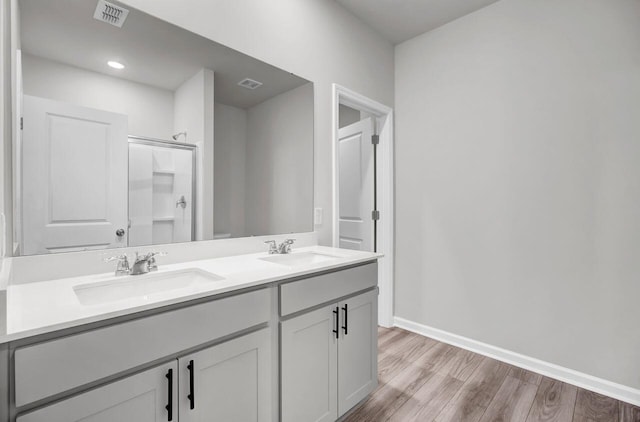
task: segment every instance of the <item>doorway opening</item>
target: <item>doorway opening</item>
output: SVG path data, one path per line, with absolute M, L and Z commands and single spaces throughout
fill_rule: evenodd
M 393 181 L 393 109 L 339 85 L 333 84 L 333 246 L 338 247 L 377 252 L 384 255 L 378 260 L 378 279 L 380 291 L 378 302 L 379 324 L 386 327 L 393 326 L 393 252 L 394 236 Z

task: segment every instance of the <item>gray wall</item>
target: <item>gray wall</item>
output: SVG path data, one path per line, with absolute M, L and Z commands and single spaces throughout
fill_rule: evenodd
M 233 237 L 240 237 L 245 236 L 245 186 L 246 182 L 245 171 L 247 136 L 247 111 L 242 109 L 222 104 L 216 103 L 215 108 L 214 173 L 214 234 L 228 233 Z
M 504 0 L 396 47 L 397 185 L 396 315 L 407 319 L 640 389 L 640 306 L 640 72 L 640 3 L 636 0 Z
M 162 139 L 169 139 L 173 133 L 174 92 L 94 72 L 35 56 L 23 53 L 22 57 L 23 79 L 23 89 L 26 94 L 127 115 L 129 127 L 129 134 Z
M 203 0 L 185 0 L 178 2 L 168 2 L 153 0 L 125 0 L 124 3 L 281 68 L 314 82 L 315 96 L 315 113 L 314 202 L 316 207 L 322 207 L 324 225 L 316 227 L 321 244 L 330 244 L 332 236 L 332 210 L 331 83 L 338 83 L 387 105 L 393 106 L 393 79 L 394 69 L 392 45 L 336 2 L 323 0 L 280 0 L 276 2 L 257 0 L 227 2 Z
M 272 98 L 247 110 L 248 127 L 247 131 L 246 164 L 245 217 L 247 235 L 259 235 L 310 231 L 312 224 L 313 194 L 311 190 L 313 183 L 313 174 L 310 170 L 313 166 L 313 135 L 309 130 L 313 125 L 313 86 L 309 83 Z

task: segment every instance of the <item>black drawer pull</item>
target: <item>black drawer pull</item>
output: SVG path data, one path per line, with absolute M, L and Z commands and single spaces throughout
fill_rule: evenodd
M 168 413 L 168 421 L 172 421 L 173 409 L 173 370 L 169 369 L 166 375 L 166 377 L 168 381 L 168 403 L 165 407 Z
M 348 304 L 345 303 L 344 307 L 342 308 L 344 312 L 344 324 L 342 327 L 344 331 L 344 333 L 345 337 L 348 333 Z
M 333 311 L 333 312 L 335 316 L 335 329 L 331 331 L 336 334 L 336 339 L 340 338 L 339 337 L 339 307 L 336 307 Z
M 190 408 L 192 411 L 195 407 L 195 401 L 194 380 L 194 361 L 192 360 L 191 359 L 187 367 L 189 371 L 189 385 L 190 391 L 187 397 L 188 397 L 190 404 Z

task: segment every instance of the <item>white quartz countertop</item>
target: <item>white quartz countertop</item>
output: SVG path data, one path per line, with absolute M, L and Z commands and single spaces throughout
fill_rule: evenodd
M 162 258 L 158 258 L 159 271 L 146 275 L 114 277 L 113 273 L 101 274 L 12 285 L 6 287 L 6 327 L 0 327 L 0 344 L 11 341 L 143 311 L 237 290 L 370 261 L 379 258 L 381 254 L 318 246 L 295 248 L 292 254 L 322 254 L 322 262 L 298 264 L 291 266 L 262 259 L 280 255 L 270 255 L 266 253 L 257 253 L 163 265 Z M 147 277 L 155 277 L 180 273 L 186 270 L 193 270 L 206 276 L 212 274 L 222 279 L 168 289 L 146 296 L 137 295 L 91 304 L 83 303 L 75 292 L 100 283 L 137 283 Z

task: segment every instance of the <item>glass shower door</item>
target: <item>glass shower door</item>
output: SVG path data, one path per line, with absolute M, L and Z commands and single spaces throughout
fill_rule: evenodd
M 182 144 L 129 137 L 129 144 L 129 246 L 136 246 L 190 241 L 194 239 L 195 227 L 194 213 L 195 187 L 194 167 L 195 155 L 195 145 Z

